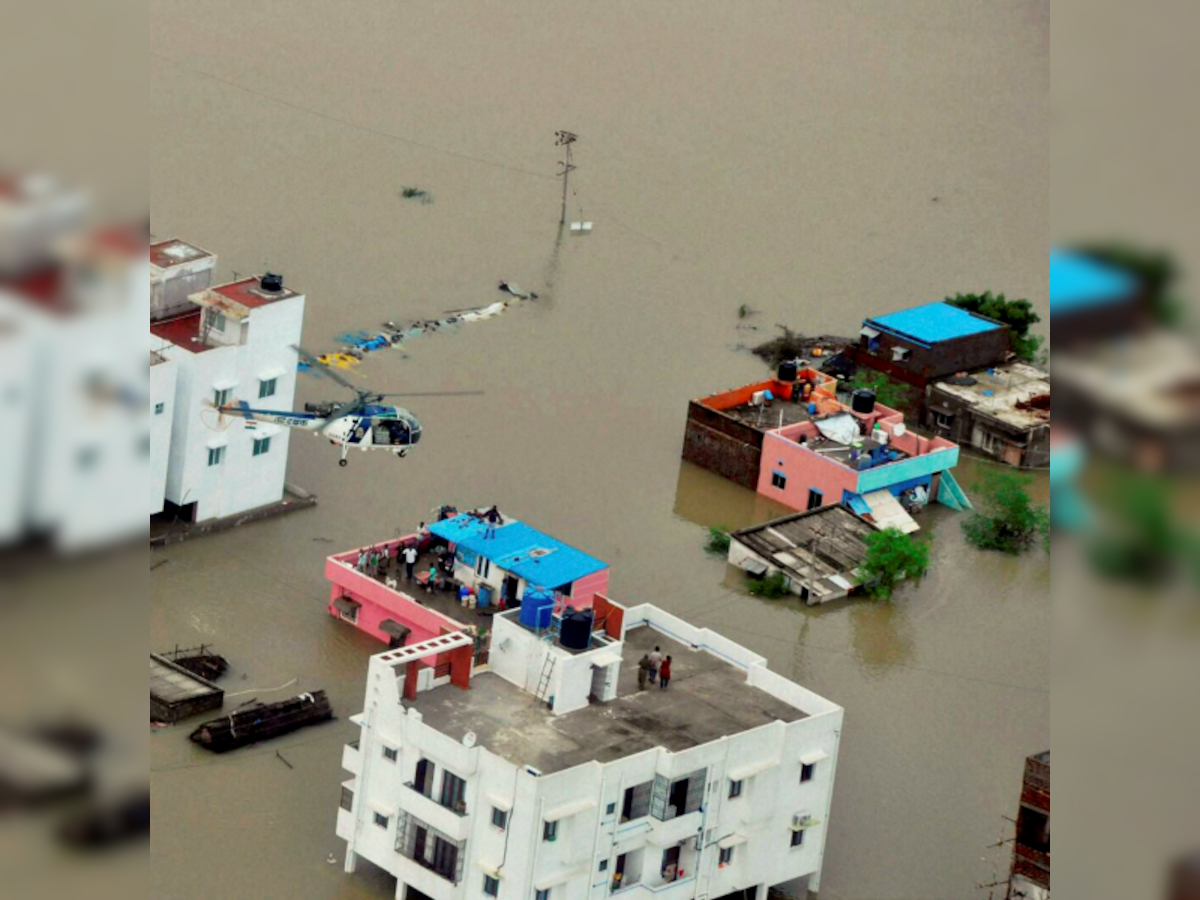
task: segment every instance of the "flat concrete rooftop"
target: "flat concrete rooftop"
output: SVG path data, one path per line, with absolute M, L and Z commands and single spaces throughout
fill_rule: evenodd
M 728 408 L 720 411 L 745 424 L 764 432 L 778 428 L 812 420 L 813 416 L 809 414 L 807 403 L 775 400 L 768 406 L 754 406 L 746 404 Z
M 414 705 L 428 725 L 457 740 L 473 730 L 481 746 L 517 765 L 532 765 L 547 775 L 591 761 L 605 763 L 660 746 L 676 752 L 779 720 L 790 722 L 806 717 L 804 712 L 746 683 L 745 672 L 704 651 L 696 651 L 646 625 L 627 631 L 617 699 L 556 717 L 535 697 L 490 672 L 473 676 L 469 692 L 448 684 L 420 694 Z M 640 692 L 637 685 L 637 661 L 657 645 L 672 658 L 673 677 L 666 691 L 653 684 Z

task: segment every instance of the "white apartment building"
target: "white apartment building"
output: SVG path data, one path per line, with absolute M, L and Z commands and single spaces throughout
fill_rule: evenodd
M 250 424 L 237 417 L 219 417 L 212 406 L 242 400 L 257 408 L 293 409 L 298 359 L 294 348 L 301 340 L 305 296 L 283 286 L 278 276 L 253 277 L 210 287 L 216 257 L 202 249 L 173 238 L 151 246 L 151 349 L 174 367 L 174 394 L 168 394 L 165 380 L 152 388 L 153 416 L 169 416 L 171 426 L 153 431 L 152 471 L 163 470 L 161 454 L 166 447 L 164 507 L 191 522 L 236 515 L 283 499 L 289 430 L 267 423 Z
M 579 900 L 614 896 L 634 900 L 706 900 L 747 895 L 763 900 L 772 886 L 799 898 L 819 887 L 844 710 L 768 669 L 763 658 L 707 629 L 696 628 L 652 605 L 625 608 L 599 597 L 596 628 L 584 649 L 569 649 L 555 630 L 535 631 L 520 624 L 520 609 L 495 615 L 487 666 L 474 669 L 466 688 L 461 654 L 450 677 L 442 649 L 468 640 L 457 634 L 377 654 L 370 659 L 363 711 L 350 719 L 362 729 L 358 740 L 343 748 L 343 767 L 354 776 L 343 783 L 335 833 L 347 843 L 346 872 L 365 859 L 395 876 L 397 900 L 499 897 L 514 900 Z M 670 688 L 638 689 L 637 662 L 656 646 L 673 658 Z
M 137 224 L 95 228 L 86 225 L 89 203 L 85 193 L 46 176 L 0 177 L 0 330 L 3 349 L 0 377 L 0 421 L 8 438 L 0 458 L 0 540 L 12 544 L 32 534 L 46 537 L 60 550 L 81 550 L 145 533 L 145 511 L 132 499 L 143 479 L 147 449 L 147 424 L 144 405 L 146 366 L 137 334 L 148 307 L 145 227 Z

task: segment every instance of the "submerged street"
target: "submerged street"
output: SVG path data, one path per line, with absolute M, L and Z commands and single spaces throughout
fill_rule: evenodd
M 187 741 L 187 723 L 150 734 L 155 895 L 161 897 L 390 898 L 394 879 L 364 863 L 348 878 L 334 830 L 348 717 L 361 709 L 368 656 L 386 648 L 328 615 L 325 556 L 411 532 L 442 503 L 499 508 L 610 563 L 615 601 L 655 604 L 766 656 L 772 668 L 846 709 L 821 895 L 836 900 L 969 897 L 1007 871 L 1007 851 L 987 848 L 1008 835 L 1025 757 L 1049 747 L 1049 558 L 1039 549 L 1021 558 L 980 552 L 964 543 L 957 513 L 935 506 L 919 518 L 932 543 L 930 575 L 886 604 L 854 599 L 817 608 L 747 595 L 741 574 L 704 550 L 708 526 L 745 527 L 785 511 L 761 497 L 679 459 L 688 399 L 765 377 L 769 370 L 745 348 L 774 336 L 777 322 L 808 334 L 853 334 L 864 316 L 969 290 L 999 290 L 1046 310 L 1042 85 L 1049 56 L 1042 4 L 968 8 L 938 0 L 832 8 L 815 3 L 732 6 L 622 6 L 564 11 L 554 4 L 314 7 L 302 17 L 225 1 L 160 3 L 151 17 L 152 233 L 192 241 L 219 254 L 218 280 L 270 268 L 307 296 L 303 343 L 316 353 L 340 349 L 339 334 L 495 303 L 501 278 L 540 295 L 489 318 L 448 327 L 371 355 L 347 376 L 372 391 L 483 391 L 477 396 L 411 399 L 424 434 L 407 458 L 352 452 L 344 469 L 328 441 L 292 434 L 288 481 L 318 495 L 318 507 L 154 552 L 149 649 L 212 644 L 232 665 L 221 686 L 269 702 L 299 690 L 326 690 L 338 721 L 215 758 Z M 560 231 L 555 130 L 578 132 L 567 217 L 595 222 L 586 237 Z M 302 400 L 338 400 L 335 384 L 302 376 Z M 987 465 L 965 453 L 955 475 L 966 491 Z

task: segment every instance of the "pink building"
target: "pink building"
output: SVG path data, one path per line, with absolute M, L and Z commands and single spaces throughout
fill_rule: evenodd
M 450 616 L 459 609 L 449 593 L 436 594 L 428 591 L 417 581 L 408 582 L 404 576 L 404 567 L 397 552 L 405 546 L 417 545 L 421 539 L 415 534 L 369 546 L 367 551 L 387 549 L 389 561 L 380 574 L 379 568 L 359 571 L 356 566 L 360 550 L 356 549 L 329 556 L 326 561 L 325 575 L 331 586 L 328 613 L 387 643 L 397 645 L 414 644 L 447 634 L 467 630 L 464 623 Z M 420 566 L 426 571 L 431 563 L 427 556 Z
M 941 437 L 924 438 L 906 429 L 901 412 L 873 402 L 863 404 L 861 411 L 845 406 L 822 391 L 819 402 L 806 408 L 811 411 L 806 419 L 768 431 L 764 437 L 757 491 L 799 511 L 840 503 L 884 528 L 891 524 L 908 532 L 918 529 L 905 510 L 936 500 L 958 509 L 970 505 L 950 472 L 959 459 L 959 446 Z

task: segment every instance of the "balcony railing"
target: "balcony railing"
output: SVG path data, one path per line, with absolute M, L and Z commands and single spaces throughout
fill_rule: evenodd
M 467 814 L 465 803 L 460 803 L 456 805 L 451 805 L 443 802 L 441 798 L 433 796 L 427 793 L 420 788 L 413 782 L 407 782 L 404 786 L 429 800 L 461 817 L 465 817 Z

